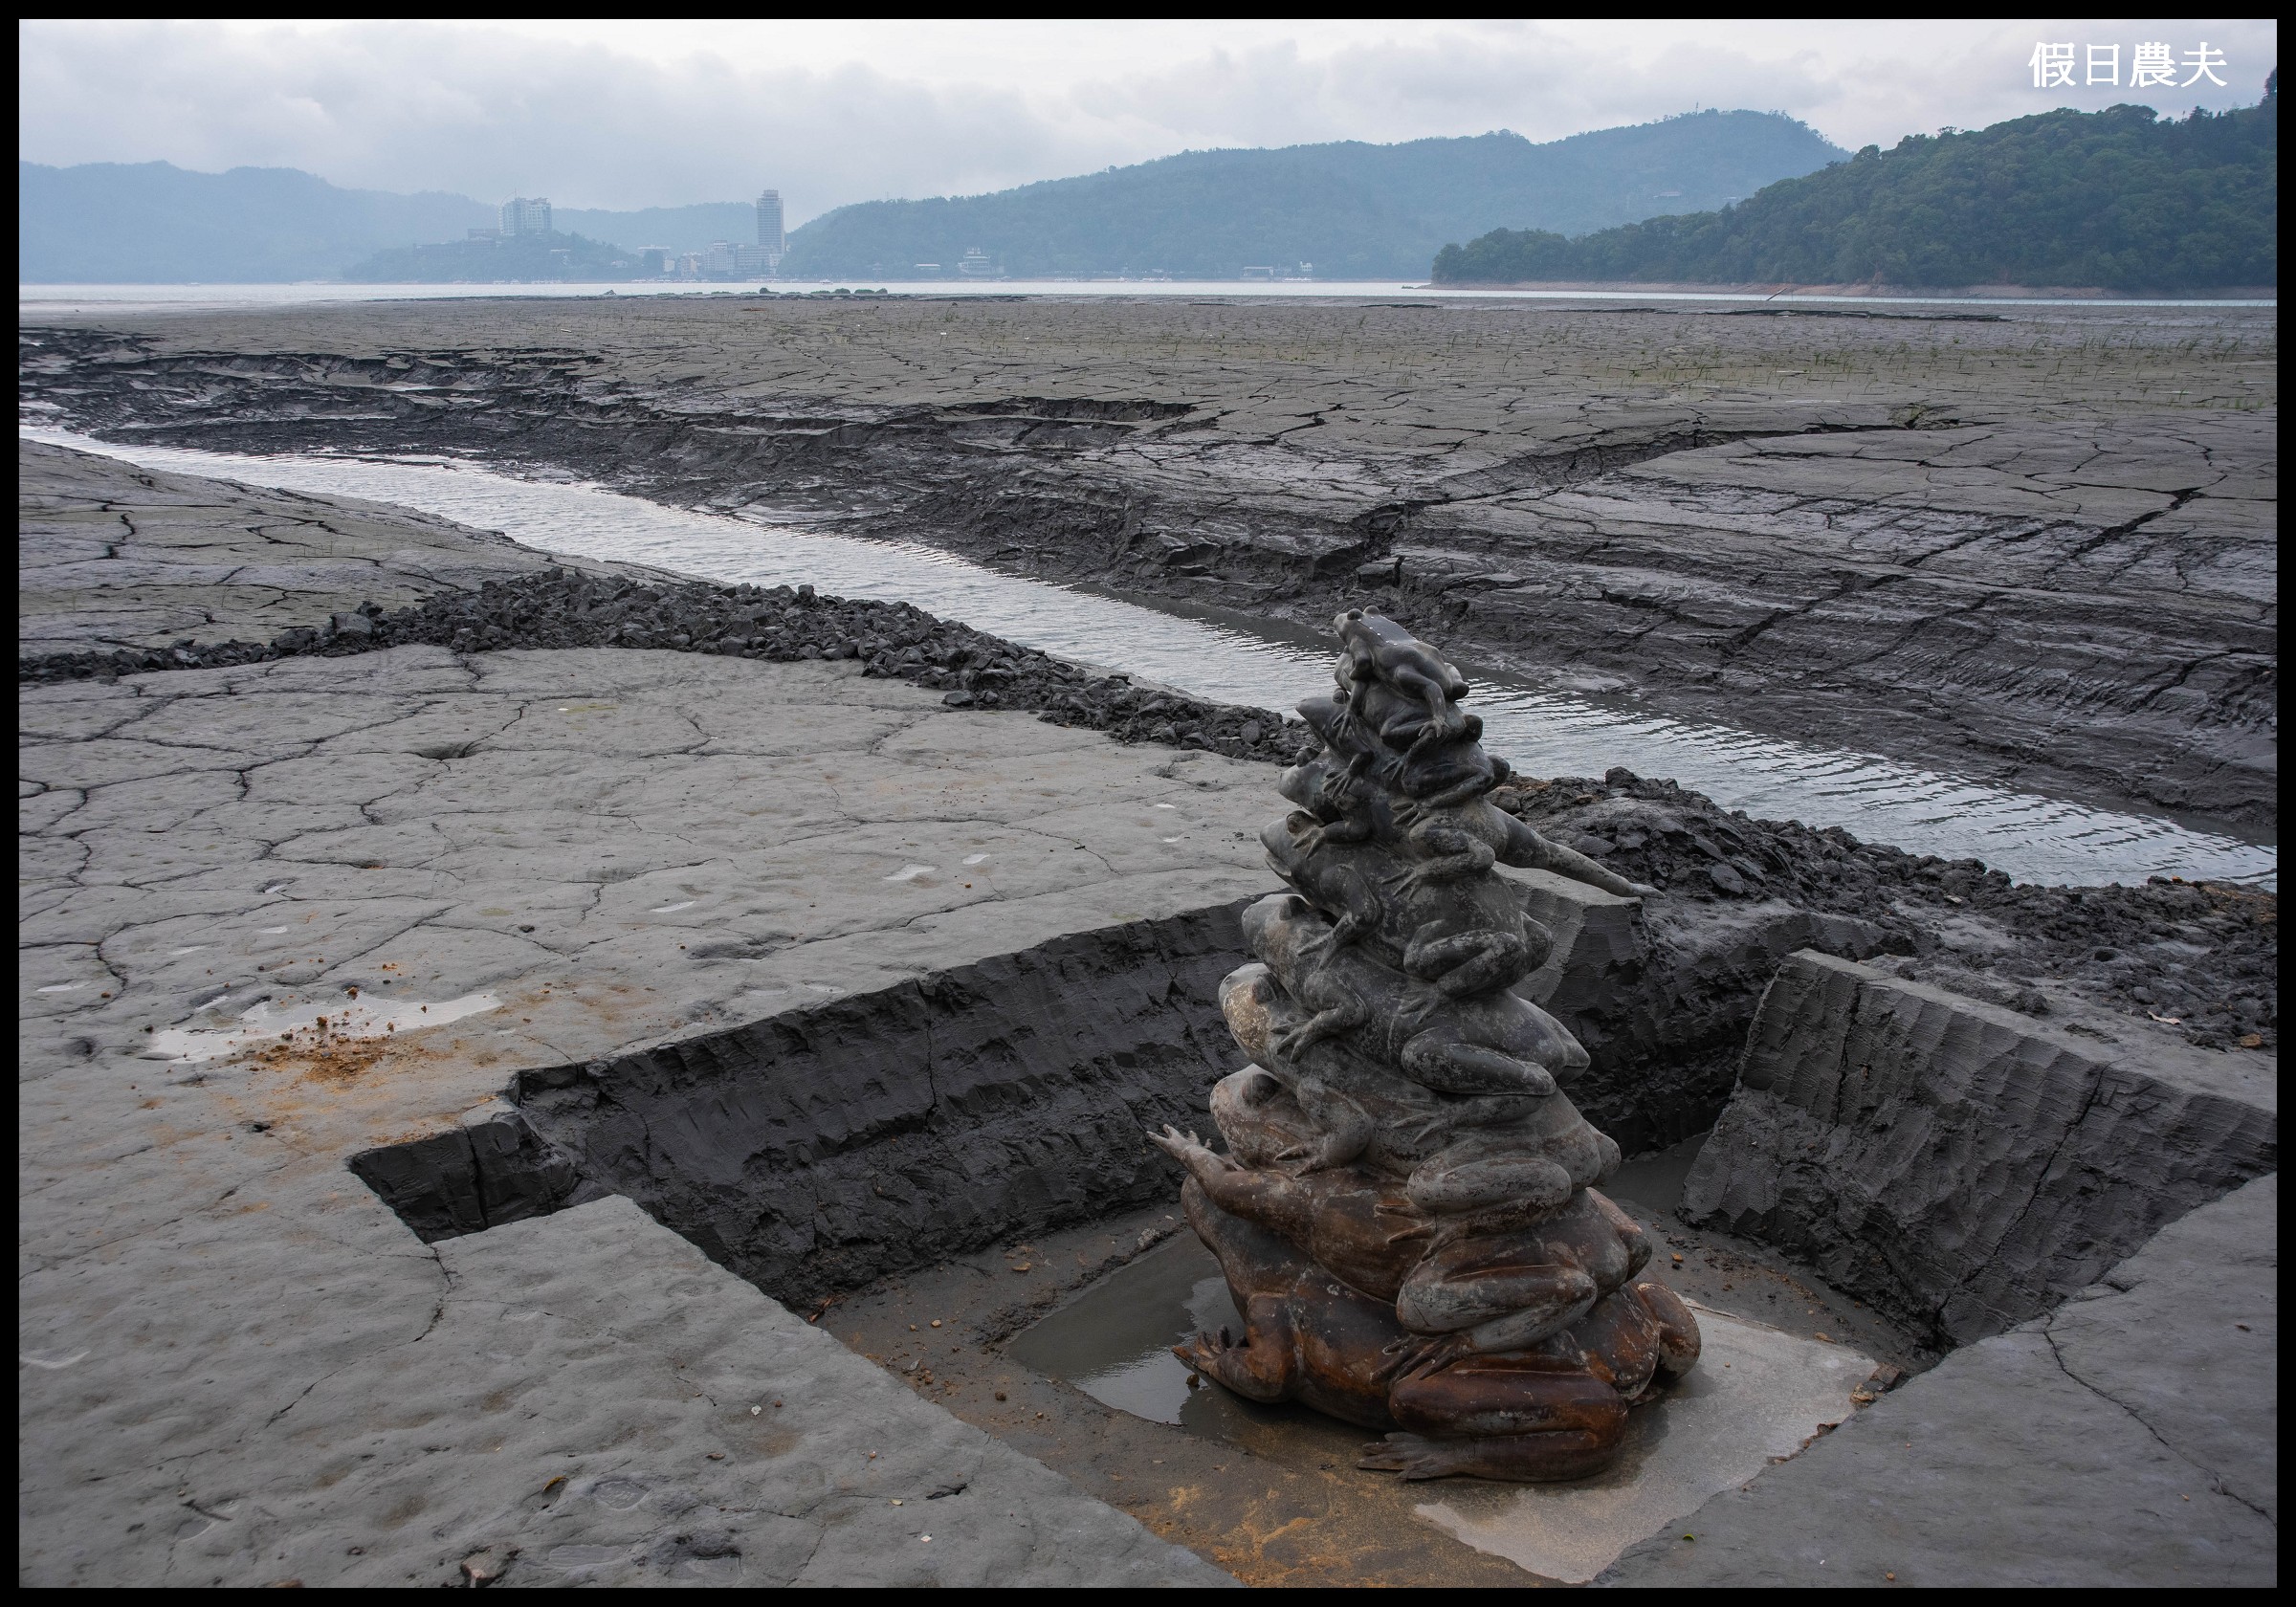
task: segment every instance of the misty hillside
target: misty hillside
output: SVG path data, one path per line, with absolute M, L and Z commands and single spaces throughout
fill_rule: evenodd
M 432 192 L 410 195 L 340 188 L 299 169 L 239 167 L 221 174 L 193 173 L 166 163 L 88 165 L 62 168 L 19 162 L 19 281 L 36 283 L 262 282 L 334 277 L 349 263 L 386 245 L 462 237 L 469 228 L 495 223 L 497 209 L 459 195 Z
M 1952 287 L 2007 284 L 2170 293 L 2277 284 L 2277 74 L 2258 106 L 2166 121 L 2134 104 L 2088 114 L 2064 108 L 1975 131 L 1906 138 L 1888 153 L 1869 145 L 1849 162 L 1775 185 L 1730 209 L 1654 219 L 1569 240 L 1559 231 L 1500 230 L 1443 250 L 1432 265 L 1437 282 L 1468 284 L 1550 281 L 1843 284 Z
M 19 162 L 19 283 L 271 282 L 339 278 L 378 253 L 465 239 L 468 229 L 497 224 L 499 204 L 437 191 L 411 195 L 344 188 L 297 169 L 241 167 L 218 174 L 193 172 L 166 164 L 94 164 L 62 168 Z M 630 250 L 645 244 L 695 251 L 715 240 L 753 241 L 755 209 L 745 201 L 621 212 L 566 208 L 553 209 L 556 228 Z
M 1270 149 L 1191 152 L 1145 164 L 972 197 L 864 203 L 834 209 L 795 231 L 784 272 L 796 276 L 905 276 L 919 262 L 951 266 L 976 246 L 1012 275 L 1160 271 L 1186 276 L 1234 277 L 1247 265 L 1291 270 L 1306 260 L 1318 277 L 1418 277 L 1440 246 L 1504 225 L 1578 233 L 1664 213 L 1705 210 L 1847 156 L 1808 127 L 1784 116 L 1739 111 L 1703 113 L 1535 144 L 1512 133 L 1373 145 L 1354 142 Z

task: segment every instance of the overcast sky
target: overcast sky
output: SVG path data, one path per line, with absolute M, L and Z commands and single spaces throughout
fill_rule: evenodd
M 2253 103 L 2276 60 L 2277 28 L 2270 20 L 2138 21 L 1631 22 L 33 22 L 20 24 L 20 156 L 42 163 L 165 161 L 209 172 L 242 165 L 296 166 L 354 187 L 550 196 L 558 205 L 629 208 L 745 198 L 769 184 L 784 191 L 793 224 L 835 205 L 872 198 L 975 192 L 1193 149 L 1354 139 L 1381 143 L 1508 128 L 1537 141 L 1711 106 L 1786 111 L 1849 149 L 1947 125 L 1973 127 L 2058 106 L 2137 100 L 2166 112 Z M 2122 87 L 2033 88 L 2031 57 L 2040 41 L 2073 44 L 2085 80 L 2088 47 L 2117 46 Z M 2170 44 L 2179 87 L 2125 88 L 2136 43 Z M 2224 65 L 2181 88 L 2204 44 Z

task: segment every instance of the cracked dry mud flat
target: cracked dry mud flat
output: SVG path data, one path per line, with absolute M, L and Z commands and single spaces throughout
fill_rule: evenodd
M 932 542 L 1020 571 L 1321 623 L 1341 600 L 1376 601 L 1467 655 L 1587 689 L 1635 693 L 1651 709 L 1911 759 L 1983 778 L 2257 822 L 2274 817 L 2276 611 L 2276 314 L 2243 308 L 2017 308 L 1998 322 L 1470 303 L 1306 305 L 1056 300 L 833 302 L 703 298 L 320 308 L 253 314 L 107 315 L 26 331 L 26 393 L 77 427 L 127 438 L 254 451 L 332 447 L 448 452 L 590 476 L 669 501 L 761 516 L 837 517 L 858 532 Z
M 771 665 L 632 650 L 479 654 L 415 648 L 25 690 L 20 1016 L 25 1579 L 44 1583 L 452 1582 L 464 1557 L 532 1579 L 1012 1583 L 1225 1578 L 1023 1459 L 934 1411 L 618 1199 L 428 1248 L 342 1167 L 349 1153 L 484 1117 L 516 1068 L 596 1056 L 1107 925 L 1257 892 L 1233 840 L 1261 811 L 1261 767 L 1210 756 L 1126 750 L 1024 716 L 944 713 L 936 694 L 823 665 Z M 257 1000 L 340 1005 L 352 990 L 410 1007 L 385 1037 L 194 1064 L 139 1059 L 150 1026 L 224 1026 Z M 424 1032 L 418 1004 L 483 990 L 502 1006 Z
M 140 472 L 124 464 L 20 440 L 18 499 L 19 656 L 117 648 L 160 648 L 184 640 L 269 639 L 292 626 L 314 627 L 370 601 L 386 608 L 412 604 L 426 596 L 563 568 L 598 572 L 604 565 L 543 556 L 501 538 L 409 511 Z

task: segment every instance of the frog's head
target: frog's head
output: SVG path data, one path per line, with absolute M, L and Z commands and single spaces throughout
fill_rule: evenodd
M 1382 633 L 1380 627 L 1385 626 L 1392 631 L 1392 625 L 1378 616 L 1366 614 L 1362 608 L 1350 608 L 1340 612 L 1334 620 L 1334 629 L 1342 643 L 1352 649 L 1368 646 L 1379 639 Z
M 1297 946 L 1302 939 L 1319 935 L 1328 925 L 1306 898 L 1296 893 L 1288 892 L 1266 895 L 1247 908 L 1241 919 L 1247 947 L 1258 957 L 1271 963 Z

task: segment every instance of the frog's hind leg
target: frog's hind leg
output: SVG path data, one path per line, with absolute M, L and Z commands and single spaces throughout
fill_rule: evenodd
M 1416 979 L 1432 982 L 1443 994 L 1453 999 L 1472 997 L 1511 984 L 1536 968 L 1530 943 L 1523 935 L 1502 931 L 1462 933 L 1426 940 L 1415 938 L 1407 947 L 1403 958 L 1405 972 Z
M 1428 883 L 1462 880 L 1479 876 L 1492 868 L 1496 856 L 1489 845 L 1467 831 L 1424 821 L 1410 831 L 1409 839 L 1416 848 L 1430 856 L 1384 877 L 1385 886 L 1412 892 Z
M 1400 1059 L 1403 1069 L 1416 1082 L 1439 1093 L 1466 1095 L 1498 1092 L 1542 1097 L 1555 1091 L 1556 1078 L 1543 1067 L 1494 1048 L 1464 1043 L 1434 1030 L 1419 1033 L 1404 1044 Z
M 1617 1391 L 1586 1370 L 1541 1355 L 1470 1359 L 1428 1374 L 1400 1379 L 1391 1391 L 1390 1407 L 1403 1432 L 1367 1448 L 1358 1466 L 1399 1473 L 1408 1480 L 1462 1475 L 1512 1482 L 1538 1482 L 1572 1479 L 1601 1471 L 1617 1456 L 1629 1410 Z

